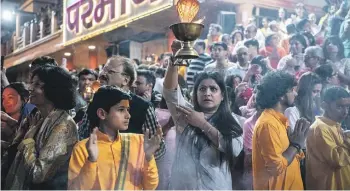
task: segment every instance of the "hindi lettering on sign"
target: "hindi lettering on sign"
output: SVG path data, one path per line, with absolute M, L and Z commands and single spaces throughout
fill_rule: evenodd
M 92 27 L 92 22 L 93 22 L 92 18 L 90 21 L 85 20 L 89 17 L 90 17 L 93 12 L 94 3 L 93 0 L 84 0 L 84 3 L 88 2 L 88 7 L 85 12 L 81 15 L 82 22 L 84 27 L 88 29 Z
M 115 0 L 100 0 L 100 2 L 95 8 L 94 15 L 94 19 L 96 23 L 100 23 L 103 18 L 105 15 L 105 6 L 109 4 L 110 6 L 109 17 L 111 20 L 115 18 Z
M 72 32 L 74 29 L 77 34 L 79 30 L 79 15 L 80 1 L 79 1 L 67 8 L 67 14 L 66 12 L 67 18 L 67 23 L 68 27 Z M 74 11 L 74 20 L 72 23 L 71 15 L 72 15 L 71 11 Z
M 107 32 L 136 20 L 171 7 L 174 5 L 174 0 L 64 0 L 64 14 L 65 16 L 63 28 L 64 34 L 64 41 L 65 45 L 71 44 L 80 40 L 90 38 L 104 32 Z

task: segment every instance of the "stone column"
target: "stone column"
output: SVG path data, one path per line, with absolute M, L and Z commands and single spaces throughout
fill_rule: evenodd
M 15 51 L 16 50 L 18 45 L 17 44 L 18 39 L 21 37 L 21 18 L 19 13 L 16 13 L 16 27 L 15 34 L 13 40 L 13 51 Z
M 54 34 L 57 30 L 57 18 L 55 12 L 56 14 L 56 12 L 52 10 L 51 13 L 51 34 Z
M 15 51 L 17 48 L 17 36 L 15 35 L 13 35 L 12 40 L 13 47 L 13 51 Z
M 24 27 L 23 32 L 23 37 L 22 35 L 23 41 L 23 47 L 24 47 L 29 44 L 30 40 L 30 28 L 28 24 L 27 23 Z
M 21 20 L 20 13 L 16 13 L 16 37 L 20 37 L 21 36 L 20 32 L 21 34 Z
M 30 43 L 31 43 L 35 42 L 37 37 L 38 31 L 38 27 L 37 23 L 36 23 L 32 21 L 30 25 Z
M 39 24 L 40 31 L 40 35 L 39 39 L 43 38 L 44 37 L 45 29 L 43 20 L 42 18 Z

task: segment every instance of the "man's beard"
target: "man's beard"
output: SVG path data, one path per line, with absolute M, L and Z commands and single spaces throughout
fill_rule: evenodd
M 287 108 L 295 106 L 295 102 L 291 103 L 289 103 L 288 98 L 289 97 L 285 96 L 282 102 L 282 105 Z

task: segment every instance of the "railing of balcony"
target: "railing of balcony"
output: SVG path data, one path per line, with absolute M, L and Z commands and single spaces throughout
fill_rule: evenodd
M 39 13 L 35 13 L 35 18 L 30 21 L 25 23 L 21 26 L 16 23 L 16 30 L 12 36 L 11 42 L 6 43 L 6 54 L 10 54 L 25 48 L 29 45 L 38 41 L 46 37 L 55 34 L 59 29 L 60 31 L 63 21 L 63 6 L 62 1 L 57 1 L 58 3 L 54 5 L 49 5 L 42 7 Z M 19 13 L 16 20 L 20 19 L 21 15 Z

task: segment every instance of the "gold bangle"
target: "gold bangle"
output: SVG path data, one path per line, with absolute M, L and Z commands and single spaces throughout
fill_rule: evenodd
M 204 133 L 209 134 L 210 131 L 212 127 L 210 125 L 209 127 L 206 131 L 206 132 Z

